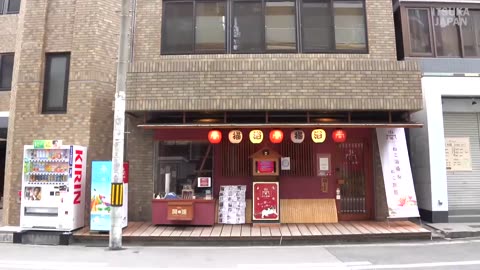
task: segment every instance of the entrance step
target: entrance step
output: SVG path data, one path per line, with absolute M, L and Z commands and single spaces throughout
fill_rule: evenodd
M 449 220 L 448 218 L 449 223 L 480 223 L 480 215 L 476 215 L 449 215 Z
M 25 230 L 27 231 L 14 232 L 13 242 L 16 243 L 24 244 L 43 245 L 69 245 L 71 241 L 72 237 L 72 232 L 53 231 L 29 230 Z

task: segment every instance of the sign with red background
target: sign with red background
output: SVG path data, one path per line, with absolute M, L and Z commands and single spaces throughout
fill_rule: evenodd
M 128 162 L 124 162 L 123 167 L 123 182 L 124 184 L 128 184 L 129 176 L 129 164 Z
M 279 221 L 279 182 L 254 182 L 253 185 L 253 221 Z

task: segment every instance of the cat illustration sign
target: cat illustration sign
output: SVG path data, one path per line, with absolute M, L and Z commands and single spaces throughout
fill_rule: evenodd
M 260 222 L 264 221 L 269 222 L 278 222 L 280 217 L 279 212 L 279 182 L 253 182 L 253 213 L 252 218 L 254 222 Z

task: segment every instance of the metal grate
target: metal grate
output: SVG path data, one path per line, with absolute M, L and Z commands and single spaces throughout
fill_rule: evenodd
M 280 151 L 279 151 L 282 156 L 290 157 L 290 170 L 282 170 L 281 173 L 282 176 L 315 176 L 315 162 L 313 150 L 314 148 L 313 142 L 310 140 L 306 140 L 301 143 L 294 143 L 290 140 L 284 140 L 280 146 Z
M 360 142 L 353 143 L 342 143 L 337 146 L 337 155 L 339 172 L 336 173 L 344 180 L 344 184 L 341 187 L 341 213 L 350 214 L 362 214 L 367 212 L 366 205 L 366 187 L 364 163 L 364 143 Z
M 249 158 L 254 152 L 254 145 L 248 142 L 248 140 L 242 140 L 242 142 L 238 144 L 231 144 L 227 138 L 226 140 L 222 140 L 222 176 L 241 176 L 245 177 L 251 175 L 251 159 Z

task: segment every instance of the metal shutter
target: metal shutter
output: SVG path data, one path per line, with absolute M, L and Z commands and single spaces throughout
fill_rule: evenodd
M 480 207 L 480 148 L 479 125 L 479 114 L 475 113 L 444 113 L 444 121 L 445 137 L 470 137 L 470 147 L 472 162 L 472 171 L 465 171 L 447 172 L 449 210 L 478 210 Z

